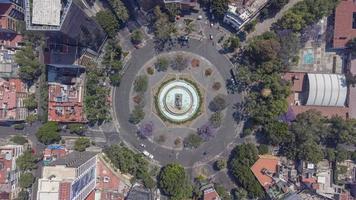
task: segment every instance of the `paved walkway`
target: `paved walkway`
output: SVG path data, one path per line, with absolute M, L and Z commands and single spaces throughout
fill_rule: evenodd
M 270 30 L 271 27 L 273 23 L 277 22 L 284 14 L 285 12 L 294 6 L 294 5 L 303 0 L 290 0 L 288 4 L 287 4 L 273 17 L 265 20 L 261 23 L 257 23 L 256 28 L 255 26 L 255 31 L 247 35 L 247 39 L 260 35 L 265 32 Z

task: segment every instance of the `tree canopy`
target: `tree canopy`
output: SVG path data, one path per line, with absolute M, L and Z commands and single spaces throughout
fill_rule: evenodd
M 22 188 L 27 188 L 31 187 L 34 182 L 34 175 L 33 177 L 32 173 L 29 173 L 28 172 L 21 174 L 21 175 L 19 179 L 19 186 Z
M 250 169 L 251 166 L 257 161 L 258 157 L 258 151 L 255 145 L 251 144 L 243 144 L 235 147 L 231 152 L 230 159 L 228 164 L 228 168 L 238 185 L 245 189 L 247 191 L 250 198 L 256 198 L 264 196 L 264 192 L 261 186 L 255 177 Z
M 81 137 L 79 138 L 75 141 L 74 148 L 77 151 L 81 152 L 85 151 L 86 148 L 90 146 L 90 139 L 88 138 Z
M 110 11 L 106 10 L 107 11 L 99 11 L 96 15 L 96 20 L 97 20 L 99 24 L 108 35 L 108 36 L 112 38 L 115 37 L 116 33 L 117 32 L 119 27 L 118 26 L 119 24 L 117 19 L 116 18 Z
M 56 143 L 54 142 L 59 142 L 61 138 L 59 134 L 59 130 L 58 123 L 56 122 L 48 122 L 44 124 L 37 130 L 36 136 L 40 142 L 46 144 L 46 145 Z
M 167 165 L 162 168 L 160 173 L 158 177 L 158 185 L 162 192 L 170 197 L 170 199 L 175 200 L 188 199 L 192 194 L 192 187 L 184 168 L 179 164 L 172 163 Z
M 19 77 L 24 81 L 29 83 L 33 83 L 40 75 L 42 71 L 43 66 L 40 63 L 31 44 L 27 43 L 26 43 L 25 47 L 21 48 L 20 50 L 16 51 L 15 58 L 16 63 L 20 66 L 19 71 Z
M 25 151 L 22 155 L 17 158 L 16 163 L 18 167 L 21 171 L 25 171 L 35 169 L 36 167 L 37 158 L 35 156 L 34 157 L 30 151 Z

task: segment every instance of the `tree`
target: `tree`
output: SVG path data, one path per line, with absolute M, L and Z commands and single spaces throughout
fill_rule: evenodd
M 216 184 L 215 182 L 214 187 L 216 191 L 219 195 L 221 199 L 226 200 L 232 200 L 230 195 L 228 191 L 220 184 Z
M 189 134 L 185 139 L 184 137 L 183 145 L 184 143 L 184 147 L 191 148 L 198 148 L 203 141 L 203 139 L 198 135 L 194 133 Z
M 114 11 L 116 16 L 120 22 L 120 23 L 124 23 L 129 19 L 129 15 L 126 7 L 122 1 L 120 0 L 109 0 L 109 2 L 113 8 Z
M 254 198 L 263 197 L 264 193 L 262 188 L 250 169 L 251 166 L 257 161 L 258 157 L 258 151 L 255 145 L 251 144 L 243 144 L 235 147 L 231 152 L 230 159 L 228 164 L 228 168 L 231 174 L 235 179 L 238 184 L 247 191 L 250 198 Z
M 192 192 L 192 187 L 184 168 L 181 165 L 173 163 L 174 164 L 169 164 L 163 167 L 158 177 L 158 185 L 162 192 L 166 195 L 170 197 L 170 199 L 176 200 L 187 199 L 191 196 Z
M 249 33 L 254 31 L 255 29 L 256 23 L 257 25 L 257 20 L 253 20 L 251 21 L 244 26 L 244 30 Z
M 134 91 L 140 93 L 146 92 L 146 91 L 148 87 L 148 77 L 145 75 L 140 75 L 138 76 L 137 76 L 135 81 L 134 84 Z
M 37 79 L 40 75 L 42 71 L 43 66 L 40 63 L 31 44 L 26 43 L 25 47 L 22 48 L 18 51 L 16 51 L 15 58 L 15 62 L 20 66 L 19 71 L 19 76 L 23 81 L 31 83 Z
M 139 136 L 141 136 L 143 138 L 147 138 L 151 136 L 152 136 L 154 128 L 154 125 L 152 121 L 149 122 L 145 123 L 144 123 L 139 126 L 138 132 Z
M 36 109 L 38 105 L 34 94 L 29 95 L 25 100 L 24 98 L 24 102 L 23 102 L 26 108 L 31 111 Z
M 331 148 L 326 148 L 324 152 L 324 155 L 325 159 L 326 159 L 330 162 L 334 162 L 336 157 L 335 152 L 335 150 Z
M 225 99 L 227 98 L 223 95 L 218 95 L 213 98 L 213 99 L 209 104 L 209 106 L 208 106 L 210 110 L 214 112 L 218 112 L 224 110 L 226 108 L 227 104 Z
M 201 126 L 202 127 L 197 128 L 197 132 L 200 137 L 204 140 L 207 141 L 211 138 L 215 136 L 216 130 L 211 124 L 208 123 Z
M 70 123 L 72 124 L 68 124 L 67 128 L 69 129 L 70 133 L 75 134 L 82 135 L 86 129 L 86 126 L 84 124 L 78 123 Z
M 222 19 L 223 18 L 225 14 L 228 9 L 228 6 L 229 0 L 213 0 L 215 1 L 211 1 L 211 8 L 213 13 L 215 17 Z
M 108 36 L 112 38 L 115 37 L 117 31 L 119 27 L 118 26 L 118 21 L 113 14 L 109 11 L 98 11 L 96 15 L 96 20 L 97 20 L 99 24 L 108 35 Z
M 109 76 L 110 82 L 111 85 L 114 86 L 119 86 L 121 82 L 122 75 L 120 73 L 117 73 L 113 74 Z
M 155 19 L 154 26 L 155 36 L 158 41 L 162 43 L 164 43 L 169 40 L 171 39 L 171 34 L 175 32 L 177 32 L 173 23 L 169 21 L 169 17 L 164 13 L 161 10 L 159 6 L 156 6 L 154 9 L 154 15 Z
M 138 179 L 143 179 L 145 183 L 145 185 L 151 185 L 151 180 L 148 180 L 149 175 L 148 170 L 148 162 L 144 159 L 142 158 L 142 154 L 136 154 L 132 151 L 126 147 L 122 145 L 113 145 L 108 148 L 104 150 L 104 151 L 107 156 L 111 161 L 115 167 L 119 169 L 121 173 L 130 173 Z
M 211 124 L 214 128 L 217 128 L 221 126 L 222 120 L 223 117 L 221 112 L 215 112 L 210 116 L 209 120 Z
M 42 143 L 47 144 L 45 145 L 56 143 L 54 142 L 59 142 L 61 138 L 59 134 L 59 130 L 58 123 L 56 122 L 48 122 L 44 124 L 38 129 L 38 130 L 36 134 L 37 139 Z
M 177 54 L 171 63 L 171 67 L 173 70 L 182 71 L 188 67 L 188 59 L 182 54 Z
M 286 141 L 290 137 L 288 131 L 288 124 L 278 121 L 272 121 L 265 126 L 266 137 L 268 142 L 273 145 L 278 145 Z
M 244 200 L 248 199 L 247 196 L 248 198 L 248 194 L 246 190 L 242 188 L 237 188 L 233 190 L 233 193 L 234 199 L 240 200 Z
M 240 39 L 237 37 L 230 37 L 223 43 L 223 47 L 227 50 L 231 51 L 235 51 L 237 47 L 238 48 L 240 44 Z
M 19 186 L 22 188 L 27 188 L 31 187 L 34 182 L 34 175 L 33 177 L 32 173 L 29 173 L 28 172 L 21 174 L 21 175 L 19 179 Z
M 20 191 L 17 198 L 15 199 L 18 200 L 29 200 L 29 192 L 27 191 L 24 190 Z
M 26 117 L 26 121 L 25 119 L 26 123 L 29 123 L 31 125 L 33 125 L 31 124 L 38 120 L 38 118 L 36 114 L 30 114 Z
M 36 168 L 36 166 L 37 158 L 33 156 L 31 152 L 29 151 L 25 151 L 22 155 L 17 158 L 16 163 L 18 167 L 21 171 L 26 171 L 31 170 Z
M 143 107 L 137 106 L 139 105 L 136 105 L 130 115 L 129 122 L 133 124 L 137 124 L 142 120 L 144 119 L 145 113 L 142 108 Z
M 258 147 L 258 151 L 260 155 L 268 154 L 269 152 L 269 146 L 265 144 L 260 144 Z
M 343 161 L 348 159 L 349 155 L 348 156 L 348 151 L 343 148 L 338 147 L 337 149 L 336 156 L 336 161 L 339 162 L 343 162 Z
M 159 72 L 160 72 L 163 71 L 161 72 L 167 71 L 167 70 L 169 66 L 169 60 L 167 58 L 163 57 L 158 57 L 157 60 L 154 65 L 156 70 Z
M 13 136 L 10 140 L 16 144 L 23 145 L 29 141 L 24 137 L 19 135 L 14 135 L 16 136 Z
M 140 29 L 137 29 L 133 31 L 131 35 L 131 40 L 133 44 L 137 45 L 141 43 L 143 39 L 143 35 Z
M 81 152 L 85 151 L 85 149 L 89 147 L 91 143 L 90 144 L 90 139 L 88 138 L 81 137 L 79 138 L 75 141 L 74 148 L 77 151 Z
M 177 3 L 167 3 L 166 5 L 165 3 L 165 7 L 169 17 L 169 19 L 172 23 L 173 22 L 175 21 L 175 17 L 179 15 L 180 15 L 181 11 L 180 9 L 180 5 Z
M 220 159 L 216 161 L 215 161 L 214 165 L 215 169 L 219 170 L 219 171 L 226 168 L 227 166 L 227 161 L 224 159 Z

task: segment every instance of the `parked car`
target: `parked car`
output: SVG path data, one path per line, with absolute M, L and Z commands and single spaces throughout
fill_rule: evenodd
M 151 159 L 155 158 L 154 157 L 152 154 L 145 150 L 142 152 L 146 157 L 147 157 Z

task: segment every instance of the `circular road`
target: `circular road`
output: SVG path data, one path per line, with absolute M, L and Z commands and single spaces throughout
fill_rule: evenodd
M 235 103 L 240 102 L 241 98 L 241 94 L 228 94 L 227 99 L 228 105 L 226 115 L 219 130 L 215 137 L 204 143 L 196 149 L 169 150 L 147 140 L 140 139 L 137 135 L 137 127 L 128 121 L 130 114 L 129 104 L 130 98 L 130 90 L 137 74 L 147 61 L 148 61 L 160 53 L 155 51 L 153 40 L 149 40 L 144 47 L 134 50 L 131 55 L 131 59 L 125 64 L 127 68 L 122 78 L 120 86 L 115 88 L 113 99 L 114 118 L 119 124 L 119 136 L 122 141 L 131 147 L 139 151 L 146 150 L 152 154 L 154 158 L 161 166 L 169 163 L 176 162 L 181 164 L 187 168 L 194 167 L 192 166 L 205 163 L 214 159 L 226 150 L 226 148 L 232 144 L 241 142 L 239 135 L 241 127 L 235 122 L 232 116 L 234 111 L 233 107 Z M 174 51 L 187 51 L 202 56 L 211 62 L 216 68 L 225 80 L 231 79 L 230 71 L 232 64 L 226 57 L 218 52 L 210 40 L 199 40 L 191 39 L 188 45 L 184 46 L 177 44 L 171 46 L 169 50 L 165 50 L 165 52 Z M 145 145 L 144 149 L 140 146 L 141 142 Z

